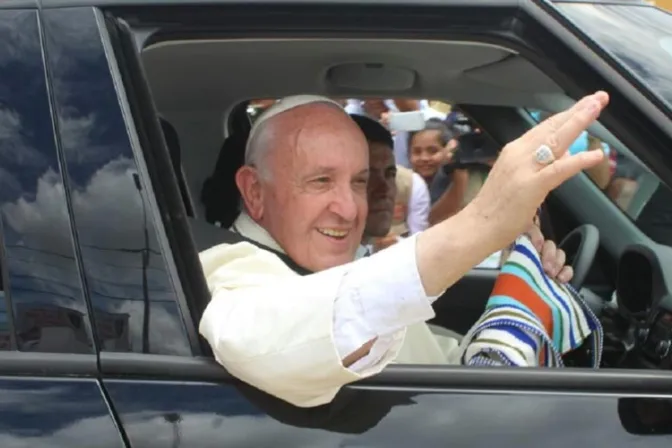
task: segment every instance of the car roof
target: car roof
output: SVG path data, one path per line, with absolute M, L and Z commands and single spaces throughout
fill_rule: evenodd
M 638 4 L 644 6 L 652 6 L 648 0 L 288 0 L 199 0 L 198 5 L 235 4 L 247 4 L 306 5 L 315 4 L 322 5 L 333 4 L 356 5 L 398 5 L 421 6 L 476 6 L 480 7 L 495 6 L 516 6 L 528 1 L 535 1 L 553 3 L 599 3 L 622 4 Z M 193 0 L 5 0 L 0 3 L 0 9 L 32 8 L 43 7 L 68 7 L 87 6 L 116 7 L 162 5 L 194 5 Z
M 196 4 L 191 0 L 6 0 L 0 4 L 3 9 L 9 5 L 20 6 L 28 4 L 37 4 L 47 7 L 97 6 L 159 5 L 190 5 L 194 6 L 218 4 L 275 4 L 280 5 L 341 4 L 364 5 L 426 5 L 433 6 L 447 5 L 470 6 L 493 6 L 516 5 L 529 0 L 288 0 L 201 0 Z

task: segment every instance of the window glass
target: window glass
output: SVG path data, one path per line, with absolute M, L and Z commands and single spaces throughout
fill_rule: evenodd
M 191 351 L 175 290 L 158 240 L 154 214 L 150 205 L 146 187 L 140 179 L 127 128 L 118 99 L 94 13 L 92 8 L 48 10 L 43 12 L 48 59 L 51 69 L 60 136 L 68 174 L 67 180 L 89 294 L 95 314 L 96 328 L 102 351 L 184 355 L 190 355 Z
M 16 326 L 16 342 L 18 350 L 53 352 L 92 353 L 93 347 L 86 303 L 83 296 L 81 279 L 73 250 L 72 234 L 55 142 L 41 49 L 37 15 L 34 11 L 15 11 L 1 10 L 0 15 L 0 166 L 0 214 L 1 218 L 0 253 L 5 255 L 0 261 L 4 286 L 0 300 L 0 349 L 7 349 L 11 340 L 9 324 L 13 320 Z M 6 301 L 13 303 L 13 309 L 6 306 Z
M 667 11 L 644 4 L 599 4 L 577 3 L 559 3 L 555 5 L 588 36 L 609 53 L 656 93 L 667 102 L 668 107 L 672 107 L 672 15 Z
M 625 213 L 652 239 L 661 244 L 672 245 L 672 190 L 661 182 L 659 178 L 648 169 L 633 153 L 626 148 L 614 147 L 585 131 L 569 148 L 571 154 L 587 150 L 602 149 L 607 156 L 602 164 L 585 171 L 589 178 Z M 548 113 L 537 110 L 529 110 L 530 115 L 538 122 L 546 117 Z

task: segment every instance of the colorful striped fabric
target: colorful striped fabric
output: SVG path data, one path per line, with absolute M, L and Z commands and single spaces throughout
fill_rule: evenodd
M 577 348 L 590 338 L 593 367 L 599 367 L 602 350 L 602 329 L 599 321 L 580 296 L 570 285 L 559 284 L 544 273 L 538 253 L 527 237 L 519 237 L 509 257 L 502 267 L 486 307 L 486 311 L 465 338 L 461 346 L 465 347 L 461 362 L 465 365 L 515 366 L 524 367 L 560 367 L 564 365 L 561 356 Z

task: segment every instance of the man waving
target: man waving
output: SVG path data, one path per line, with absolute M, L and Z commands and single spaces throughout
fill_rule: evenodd
M 244 202 L 244 211 L 232 228 L 250 241 L 216 246 L 200 254 L 212 299 L 203 316 L 199 331 L 209 342 L 217 359 L 234 375 L 260 389 L 299 406 L 314 406 L 329 402 L 343 385 L 375 374 L 395 360 L 404 343 L 406 328 L 433 318 L 432 302 L 486 256 L 511 244 L 528 226 L 548 192 L 580 171 L 598 164 L 604 156 L 601 151 L 585 152 L 570 156 L 566 148 L 595 120 L 608 101 L 608 96 L 602 92 L 586 97 L 565 112 L 553 116 L 505 147 L 476 198 L 457 215 L 374 255 L 353 262 L 362 237 L 367 214 L 368 146 L 363 134 L 338 104 L 324 97 L 300 96 L 286 98 L 273 105 L 255 122 L 246 147 L 245 165 L 237 172 L 236 181 Z

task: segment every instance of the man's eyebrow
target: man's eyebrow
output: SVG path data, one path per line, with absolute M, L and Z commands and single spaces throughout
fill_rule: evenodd
M 335 168 L 326 166 L 317 167 L 301 177 L 305 179 L 317 176 L 333 174 L 336 170 Z M 366 168 L 357 173 L 354 177 L 365 176 L 369 175 L 369 168 Z
M 331 174 L 335 172 L 335 168 L 326 166 L 318 166 L 305 174 L 303 177 L 311 177 L 321 175 Z

